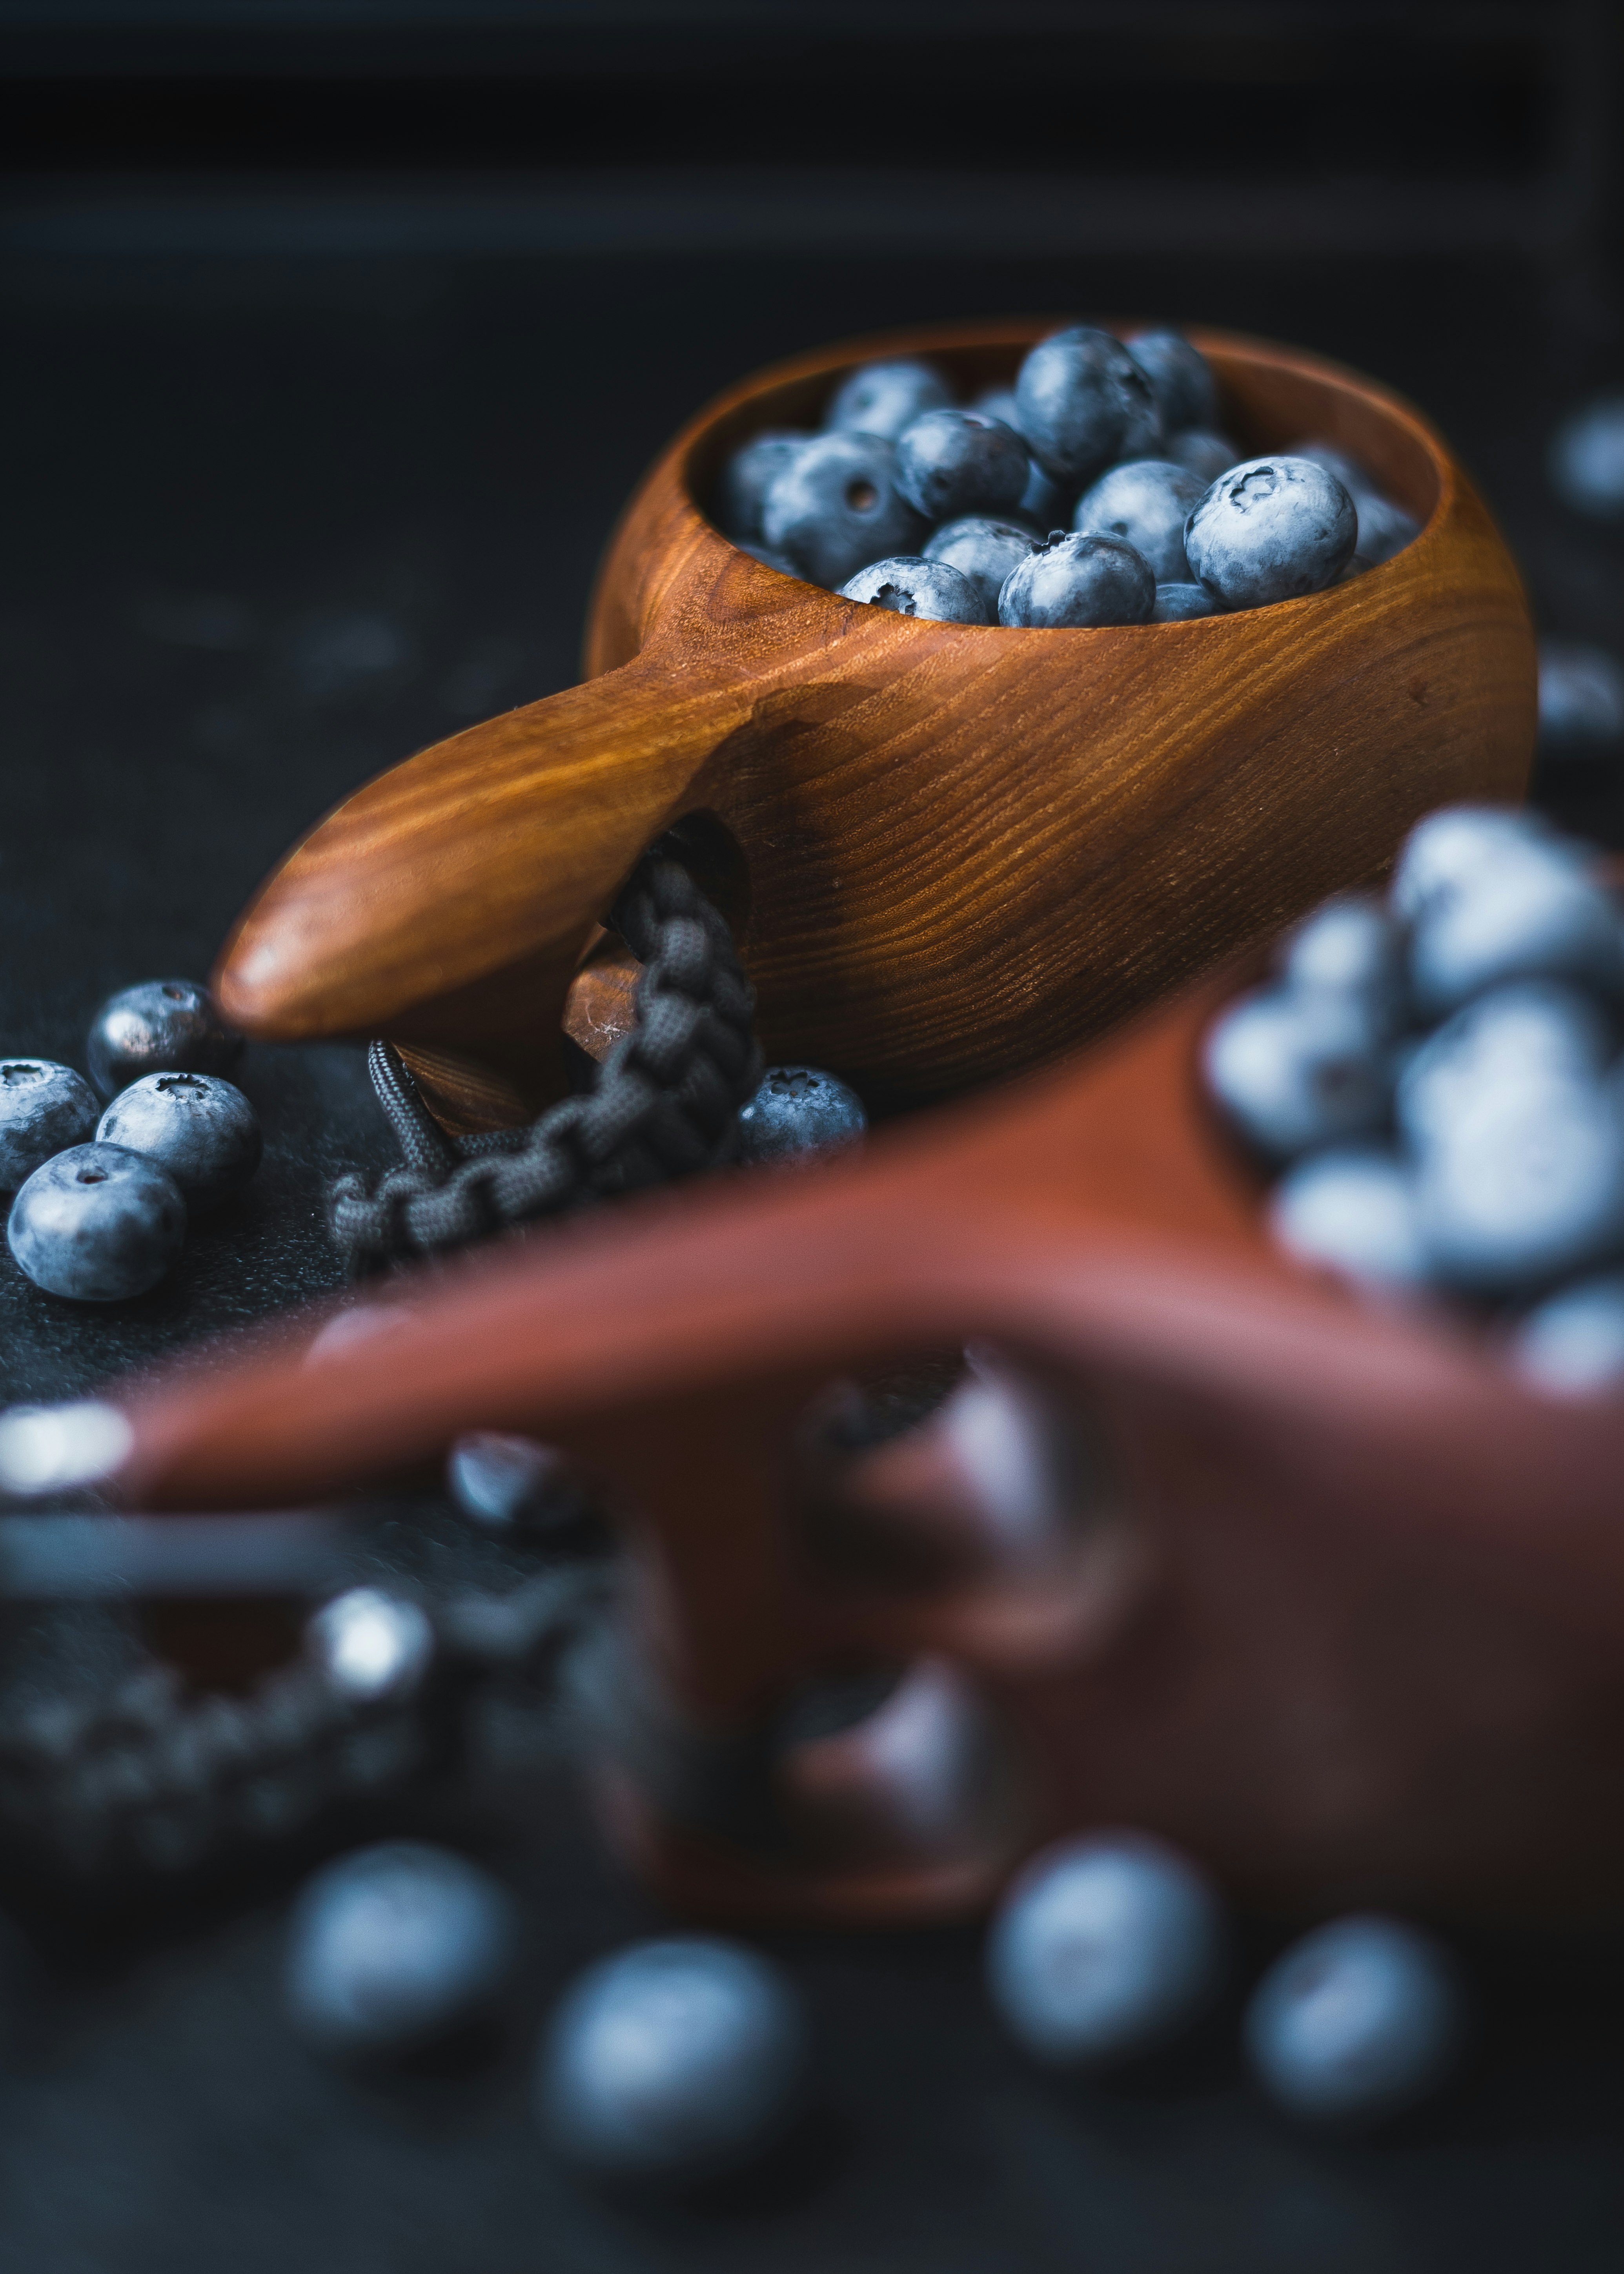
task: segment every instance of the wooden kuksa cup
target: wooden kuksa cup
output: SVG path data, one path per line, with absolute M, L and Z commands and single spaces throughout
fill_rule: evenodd
M 1425 529 L 1386 565 L 1314 597 L 1191 623 L 1073 630 L 945 626 L 858 605 L 763 568 L 719 534 L 701 508 L 729 451 L 763 425 L 815 425 L 842 373 L 875 355 L 929 354 L 965 393 L 1009 380 L 1049 323 L 923 329 L 816 351 L 740 384 L 682 431 L 635 495 L 604 562 L 587 644 L 587 682 L 473 727 L 397 766 L 342 804 L 283 862 L 237 926 L 214 982 L 227 1017 L 252 1035 L 274 1038 L 382 1035 L 397 1042 L 447 1124 L 467 1129 L 527 1119 L 557 1088 L 560 1018 L 583 950 L 643 846 L 678 822 L 741 930 L 767 1059 L 831 1066 L 881 1106 L 944 1095 L 1037 1064 L 1083 1041 L 1339 887 L 1375 878 L 1417 816 L 1447 799 L 1521 795 L 1535 738 L 1534 644 L 1515 570 L 1480 500 L 1438 434 L 1407 404 L 1359 375 L 1296 350 L 1221 333 L 1192 332 L 1217 374 L 1223 424 L 1245 454 L 1319 435 L 1356 454 Z

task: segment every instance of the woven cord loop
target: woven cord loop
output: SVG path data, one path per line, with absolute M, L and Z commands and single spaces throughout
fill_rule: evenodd
M 607 1054 L 590 1093 L 559 1103 L 527 1128 L 466 1138 L 449 1138 L 434 1120 L 396 1050 L 381 1040 L 370 1044 L 367 1069 L 406 1163 L 373 1181 L 353 1171 L 335 1180 L 328 1198 L 328 1229 L 356 1277 L 440 1253 L 611 1196 L 722 1165 L 734 1155 L 740 1111 L 761 1081 L 761 1056 L 752 1031 L 754 999 L 726 922 L 679 860 L 651 849 L 632 872 L 607 920 L 643 966 L 635 995 L 635 1024 Z

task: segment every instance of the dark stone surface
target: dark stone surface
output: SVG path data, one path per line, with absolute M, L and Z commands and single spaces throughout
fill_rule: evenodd
M 819 339 L 898 320 L 1020 308 L 1129 309 L 1292 337 L 1380 373 L 1431 409 L 1455 437 L 1518 543 L 1545 625 L 1574 638 L 1618 638 L 1620 547 L 1553 505 L 1541 473 L 1542 439 L 1575 387 L 1540 280 L 1505 260 L 992 262 L 926 252 L 906 259 L 756 259 L 40 262 L 0 279 L 0 351 L 8 377 L 7 544 L 0 571 L 0 1044 L 82 1063 L 86 1021 L 112 989 L 153 975 L 204 975 L 235 910 L 272 860 L 322 809 L 378 768 L 462 722 L 571 679 L 590 571 L 619 501 L 676 420 L 741 369 Z M 523 1895 L 532 1931 L 531 1966 L 501 2055 L 483 2068 L 362 2087 L 321 2070 L 277 2018 L 276 1963 L 291 1866 L 199 1894 L 162 1915 L 116 1903 L 94 1924 L 39 1901 L 26 1915 L 45 1953 L 44 1981 L 0 2029 L 0 2269 L 30 2274 L 448 2274 L 448 2270 L 811 2274 L 1162 2274 L 1613 2273 L 1624 2251 L 1624 1976 L 1614 1946 L 1535 1941 L 1470 1952 L 1485 2012 L 1477 2062 L 1457 2097 L 1392 2141 L 1356 2148 L 1305 2142 L 1262 2110 L 1239 2079 L 1233 2009 L 1170 2071 L 1108 2093 L 1060 2090 L 1022 2067 L 986 2014 L 971 1931 L 778 1944 L 806 1992 L 823 2051 L 823 2113 L 763 2181 L 664 2210 L 612 2207 L 567 2181 L 542 2152 L 528 2111 L 530 2053 L 547 2000 L 573 1967 L 662 1922 L 602 1851 L 569 1774 L 545 1748 L 500 1754 L 449 1829 Z M 336 1047 L 248 1050 L 239 1079 L 264 1120 L 267 1157 L 247 1198 L 197 1227 L 176 1276 L 138 1304 L 88 1315 L 0 1272 L 0 1393 L 56 1397 L 336 1284 L 318 1210 L 324 1179 L 387 1148 L 357 1050 Z M 1617 774 L 1598 760 L 1547 786 L 1566 820 L 1619 840 Z M 471 1551 L 447 1523 L 427 1541 L 405 1524 L 398 1555 L 458 1573 Z

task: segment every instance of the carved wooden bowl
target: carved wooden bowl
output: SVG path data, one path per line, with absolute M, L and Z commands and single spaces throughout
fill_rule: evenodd
M 305 1364 L 316 1314 L 281 1326 L 229 1369 L 174 1373 L 130 1397 L 134 1442 L 111 1486 L 131 1503 L 170 1508 L 295 1504 L 429 1460 L 467 1427 L 526 1429 L 569 1447 L 610 1480 L 634 1548 L 620 1656 L 599 1668 L 602 1795 L 620 1837 L 672 1898 L 707 1914 L 872 1921 L 972 1909 L 1039 1841 L 1079 1825 L 1129 1821 L 1181 1841 L 1252 1901 L 1297 1910 L 1373 1901 L 1505 1917 L 1596 1913 L 1624 1894 L 1623 1398 L 1562 1404 L 1523 1387 L 1485 1339 L 1440 1314 L 1375 1313 L 1282 1260 L 1260 1231 L 1260 1189 L 1212 1122 L 1195 1085 L 1198 1039 L 1235 974 L 1196 987 L 1073 1065 L 880 1133 L 861 1158 L 809 1171 L 756 1172 L 640 1201 L 389 1290 L 417 1306 L 408 1325 Z M 815 1419 L 840 1377 L 979 1339 L 993 1355 L 931 1421 L 875 1450 L 844 1453 Z M 890 1667 L 903 1677 L 879 1711 L 822 1736 L 801 1714 L 811 1684 Z
M 1089 1037 L 1341 886 L 1375 877 L 1415 817 L 1452 797 L 1520 795 L 1534 742 L 1533 640 L 1515 571 L 1481 502 L 1439 435 L 1407 404 L 1359 375 L 1285 347 L 1196 330 L 1219 380 L 1223 424 L 1247 452 L 1318 433 L 1355 452 L 1425 529 L 1403 553 L 1350 584 L 1270 608 L 1185 624 L 1059 631 L 943 625 L 858 606 L 762 567 L 717 532 L 700 506 L 728 451 L 762 425 L 816 424 L 833 384 L 855 362 L 883 353 L 930 353 L 966 391 L 1008 379 L 1047 324 L 937 328 L 822 350 L 741 383 L 684 429 L 634 497 L 604 565 L 588 643 L 589 682 L 470 729 L 416 757 L 347 800 L 284 862 L 237 925 L 215 982 L 228 1016 L 258 1036 L 386 1035 L 399 1043 L 445 1118 L 463 1128 L 527 1118 L 553 1091 L 561 1005 L 593 926 L 647 841 L 686 817 L 693 847 L 740 923 L 768 1059 L 832 1065 L 880 1104 L 936 1096 L 1035 1065 Z

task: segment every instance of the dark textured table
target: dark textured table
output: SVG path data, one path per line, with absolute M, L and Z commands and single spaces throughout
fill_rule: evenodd
M 946 257 L 304 258 L 17 258 L 0 279 L 0 352 L 9 378 L 0 676 L 0 1041 L 81 1062 L 85 1024 L 103 994 L 139 976 L 204 974 L 232 914 L 274 857 L 325 806 L 410 748 L 572 678 L 589 577 L 615 508 L 671 425 L 739 370 L 816 339 L 898 320 L 1087 305 L 1219 320 L 1301 342 L 1382 373 L 1437 415 L 1477 471 L 1526 562 L 1544 622 L 1572 636 L 1617 638 L 1620 549 L 1557 510 L 1541 475 L 1542 435 L 1570 389 L 1538 281 L 1504 260 L 996 261 Z M 601 1849 L 558 1751 L 522 1730 L 432 1821 L 490 1859 L 529 1899 L 535 1947 L 506 2054 L 481 2069 L 359 2088 L 317 2069 L 279 2022 L 274 1969 L 287 1886 L 307 1856 L 214 1884 L 166 1909 L 120 1899 L 82 1916 L 14 1886 L 43 1974 L 0 2031 L 0 2267 L 40 2274 L 371 2274 L 772 2267 L 777 2274 L 978 2274 L 1053 2268 L 1101 2274 L 1376 2274 L 1614 2270 L 1624 2261 L 1624 1969 L 1613 1943 L 1499 1942 L 1474 1950 L 1485 2022 L 1472 2074 L 1451 2101 L 1391 2141 L 1357 2149 L 1302 2140 L 1268 2116 L 1239 2082 L 1225 2027 L 1164 2075 L 1107 2094 L 1060 2090 L 1027 2073 L 989 2024 L 969 1931 L 787 1944 L 823 2046 L 823 2113 L 786 2163 L 754 2185 L 665 2210 L 605 2204 L 568 2185 L 542 2154 L 527 2114 L 528 2052 L 550 1992 L 575 1962 L 652 1924 L 651 1909 Z M 250 1049 L 243 1080 L 266 1120 L 267 1162 L 248 1201 L 195 1233 L 171 1282 L 119 1311 L 80 1312 L 0 1271 L 0 1392 L 54 1397 L 336 1284 L 319 1198 L 335 1168 L 387 1150 L 357 1050 Z M 1551 779 L 1547 800 L 1612 842 L 1624 832 L 1616 773 L 1599 761 Z M 490 1566 L 442 1510 L 400 1522 L 400 1557 L 444 1575 Z

